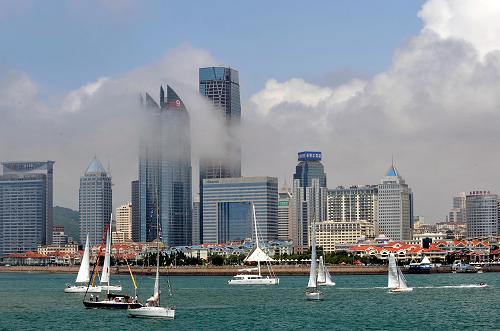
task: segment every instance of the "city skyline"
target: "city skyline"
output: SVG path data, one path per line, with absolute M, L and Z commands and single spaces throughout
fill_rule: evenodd
M 357 54 L 350 74 L 340 74 L 333 49 L 314 49 L 310 58 L 302 56 L 304 66 L 285 62 L 276 72 L 271 66 L 249 66 L 249 59 L 202 44 L 190 33 L 185 34 L 182 40 L 145 59 L 105 72 L 90 64 L 95 73 L 80 82 L 75 71 L 75 81 L 58 84 L 47 82 L 42 73 L 35 68 L 39 63 L 15 62 L 14 55 L 20 50 L 17 43 L 9 43 L 9 32 L 3 31 L 1 36 L 12 48 L 3 50 L 8 56 L 2 66 L 0 109 L 4 117 L 0 129 L 6 136 L 15 134 L 13 130 L 30 132 L 16 142 L 0 141 L 1 160 L 51 159 L 57 162 L 54 183 L 54 204 L 76 208 L 79 170 L 95 152 L 111 167 L 115 185 L 113 207 L 130 200 L 130 181 L 136 179 L 136 133 L 132 125 L 137 119 L 135 99 L 140 92 L 156 90 L 160 84 L 171 83 L 193 113 L 193 174 L 197 174 L 196 159 L 204 146 L 199 134 L 207 117 L 202 111 L 206 105 L 197 94 L 199 68 L 227 63 L 239 70 L 242 95 L 242 175 L 247 176 L 273 176 L 291 183 L 296 152 L 309 149 L 322 151 L 329 187 L 376 184 L 393 154 L 414 194 L 415 214 L 425 216 L 428 223 L 443 220 L 449 212 L 451 198 L 458 193 L 479 190 L 500 191 L 497 167 L 499 156 L 491 152 L 499 147 L 494 137 L 499 135 L 498 67 L 495 63 L 500 46 L 489 34 L 477 35 L 472 27 L 480 14 L 483 27 L 496 32 L 496 22 L 487 12 L 498 13 L 494 5 L 475 14 L 466 0 L 461 7 L 454 2 L 429 0 L 422 7 L 402 8 L 390 3 L 391 10 L 407 15 L 411 9 L 413 19 L 391 43 L 372 46 L 372 53 L 349 50 Z M 359 59 L 370 64 L 370 54 L 383 52 L 385 65 L 371 66 L 372 73 L 352 74 L 360 66 Z M 0 19 L 0 24 L 12 23 L 12 18 L 25 19 L 33 14 L 30 8 L 11 14 L 6 10 Z M 321 52 L 327 58 L 332 67 L 318 66 L 313 59 Z M 367 8 L 350 14 L 357 19 L 365 18 Z M 347 10 L 341 5 L 324 5 L 326 9 Z M 343 21 L 347 31 L 354 26 L 354 21 Z M 377 18 L 369 20 L 377 32 Z M 367 48 L 366 40 L 362 37 L 358 43 Z M 199 185 L 193 181 L 193 194 Z M 276 55 L 269 49 L 271 60 Z M 457 17 L 453 22 L 445 17 Z M 96 118 L 103 119 L 95 126 Z M 377 41 L 385 41 L 381 34 Z M 333 82 L 322 78 L 329 76 Z M 292 16 L 285 16 L 283 23 Z

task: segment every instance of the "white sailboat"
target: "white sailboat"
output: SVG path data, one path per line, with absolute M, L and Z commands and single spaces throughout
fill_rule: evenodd
M 241 269 L 238 270 L 239 274 L 235 275 L 232 279 L 228 281 L 228 284 L 233 285 L 275 285 L 279 284 L 279 278 L 276 278 L 272 270 L 271 262 L 275 261 L 265 253 L 260 247 L 258 236 L 257 222 L 256 218 L 255 207 L 256 206 L 252 205 L 255 240 L 255 246 L 251 253 L 245 258 L 244 262 L 257 262 L 257 267 Z M 264 277 L 261 272 L 261 262 L 265 262 L 269 271 L 269 275 Z M 259 272 L 256 274 L 251 272 L 255 271 Z
M 389 259 L 388 283 L 388 287 L 391 288 L 390 292 L 396 292 L 394 293 L 403 292 L 408 292 L 413 291 L 413 288 L 407 286 L 406 280 L 400 268 L 396 264 L 395 258 L 393 254 L 390 254 Z
M 317 261 L 316 246 L 315 225 L 314 221 L 311 226 L 311 258 L 310 275 L 308 285 L 305 294 L 307 300 L 324 300 L 324 293 L 319 290 L 318 283 L 318 272 Z
M 162 307 L 160 304 L 160 296 L 159 267 L 160 246 L 159 245 L 160 240 L 159 237 L 159 218 L 157 212 L 157 261 L 155 282 L 153 295 L 147 301 L 147 305 L 137 308 L 129 308 L 128 313 L 130 317 L 150 318 L 163 319 L 174 319 L 175 315 L 175 307 L 173 306 Z
M 109 291 L 122 291 L 122 285 L 110 285 L 110 263 L 112 243 L 112 239 L 111 235 L 112 229 L 112 216 L 110 222 L 110 223 L 106 237 L 106 242 L 105 257 L 101 277 L 100 282 L 100 286 L 102 291 L 107 291 L 109 294 Z
M 319 260 L 318 275 L 317 281 L 319 286 L 335 286 L 335 282 L 331 279 L 331 276 L 326 266 L 325 267 L 323 256 L 320 256 Z
M 100 293 L 102 289 L 98 286 L 89 286 L 87 290 L 87 285 L 90 279 L 89 270 L 90 263 L 89 248 L 89 237 L 87 233 L 84 253 L 76 280 L 75 281 L 75 285 L 68 284 L 64 291 L 66 293 L 83 293 L 87 292 L 94 293 Z

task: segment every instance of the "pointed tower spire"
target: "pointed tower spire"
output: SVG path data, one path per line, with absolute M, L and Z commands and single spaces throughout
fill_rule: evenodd
M 165 100 L 165 94 L 164 90 L 162 86 L 160 86 L 160 108 L 164 108 Z

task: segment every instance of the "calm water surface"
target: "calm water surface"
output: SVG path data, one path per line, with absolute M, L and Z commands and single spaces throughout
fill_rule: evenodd
M 177 308 L 175 321 L 144 320 L 128 318 L 125 311 L 111 310 L 84 310 L 80 294 L 64 294 L 63 289 L 65 284 L 74 281 L 75 275 L 54 274 L 15 274 L 5 273 L 0 275 L 0 330 L 157 330 L 161 329 L 184 330 L 391 330 L 500 330 L 500 273 L 407 275 L 409 285 L 415 287 L 414 292 L 397 294 L 388 293 L 383 287 L 387 285 L 386 276 L 335 276 L 337 286 L 324 289 L 326 296 L 324 302 L 309 302 L 304 299 L 304 289 L 307 283 L 307 277 L 280 277 L 280 286 L 228 286 L 227 281 L 231 277 L 214 277 L 182 276 L 172 277 L 174 303 Z M 139 297 L 145 299 L 151 295 L 154 279 L 150 277 L 137 277 L 140 288 Z M 131 280 L 124 276 L 113 276 L 114 280 L 122 284 L 126 293 L 133 294 Z M 489 283 L 489 288 L 473 288 L 467 284 Z M 167 278 L 162 278 L 163 286 Z

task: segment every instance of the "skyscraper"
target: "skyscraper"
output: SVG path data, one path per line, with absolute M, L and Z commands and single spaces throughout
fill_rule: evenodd
M 6 254 L 23 252 L 36 249 L 39 244 L 52 244 L 52 223 L 53 196 L 53 161 L 47 161 L 41 162 L 29 161 L 27 162 L 2 162 L 4 174 L 0 176 L 0 257 Z
M 199 90 L 200 94 L 210 100 L 217 112 L 219 117 L 225 125 L 225 131 L 222 135 L 227 138 L 219 142 L 218 150 L 213 152 L 209 155 L 202 156 L 200 159 L 199 187 L 200 191 L 200 238 L 203 242 L 203 179 L 218 178 L 235 178 L 241 176 L 241 150 L 238 131 L 240 123 L 241 113 L 239 75 L 235 69 L 223 67 L 207 67 L 199 69 Z
M 141 227 L 139 194 L 139 182 L 140 181 L 136 180 L 131 182 L 131 199 L 132 221 L 132 241 L 137 242 L 141 242 Z
M 240 240 L 252 237 L 253 230 L 252 223 L 252 203 L 255 207 L 259 235 L 259 239 L 266 240 L 277 240 L 278 196 L 278 186 L 277 178 L 271 177 L 241 177 L 239 178 L 207 179 L 203 181 L 205 196 L 203 201 L 204 223 L 204 243 L 224 243 L 229 241 Z
M 103 235 L 108 224 L 109 224 L 112 211 L 112 189 L 111 178 L 97 158 L 95 156 L 89 164 L 84 174 L 80 179 L 79 196 L 80 230 L 80 242 L 84 244 L 88 233 L 90 245 L 94 245 L 101 244 Z
M 448 215 L 448 221 L 451 222 L 462 224 L 466 223 L 466 196 L 465 192 L 462 192 L 458 195 L 453 197 L 453 207 L 451 210 Z
M 200 219 L 200 202 L 198 197 L 195 197 L 194 202 L 193 200 L 193 205 L 192 220 L 193 218 L 192 225 L 192 241 L 193 245 L 197 244 L 201 244 L 200 237 L 199 223 Z
M 297 252 L 303 251 L 309 247 L 309 229 L 312 222 L 321 222 L 326 220 L 327 216 L 327 201 L 326 174 L 322 163 L 321 162 L 322 157 L 321 152 L 306 151 L 298 153 L 298 164 L 293 178 L 292 195 L 290 205 L 291 211 L 292 237 L 294 248 Z
M 140 146 L 139 175 L 139 197 L 141 225 L 141 241 L 151 241 L 156 239 L 156 207 L 159 206 L 162 241 L 171 246 L 190 245 L 192 240 L 192 188 L 190 118 L 183 102 L 171 87 L 167 85 L 166 97 L 163 87 L 160 87 L 160 101 L 159 106 L 150 95 L 146 94 L 144 101 L 146 119 L 142 134 Z
M 327 217 L 329 221 L 343 222 L 366 221 L 372 224 L 376 224 L 378 215 L 378 187 L 375 185 L 371 185 L 367 186 L 353 186 L 346 188 L 341 186 L 334 189 L 329 189 L 327 201 L 328 208 L 327 213 Z
M 123 241 L 132 241 L 132 205 L 130 202 L 119 206 L 116 210 L 115 214 L 116 220 L 116 232 L 121 234 Z
M 490 238 L 498 236 L 499 232 L 499 199 L 497 194 L 493 194 L 488 191 L 473 191 L 466 195 L 466 220 L 467 238 Z
M 290 213 L 290 200 L 292 196 L 289 188 L 285 185 L 279 190 L 278 207 L 278 240 L 291 240 L 291 234 Z
M 413 195 L 411 190 L 400 175 L 393 163 L 378 186 L 379 215 L 378 218 L 378 231 L 393 240 L 412 240 L 413 211 Z

